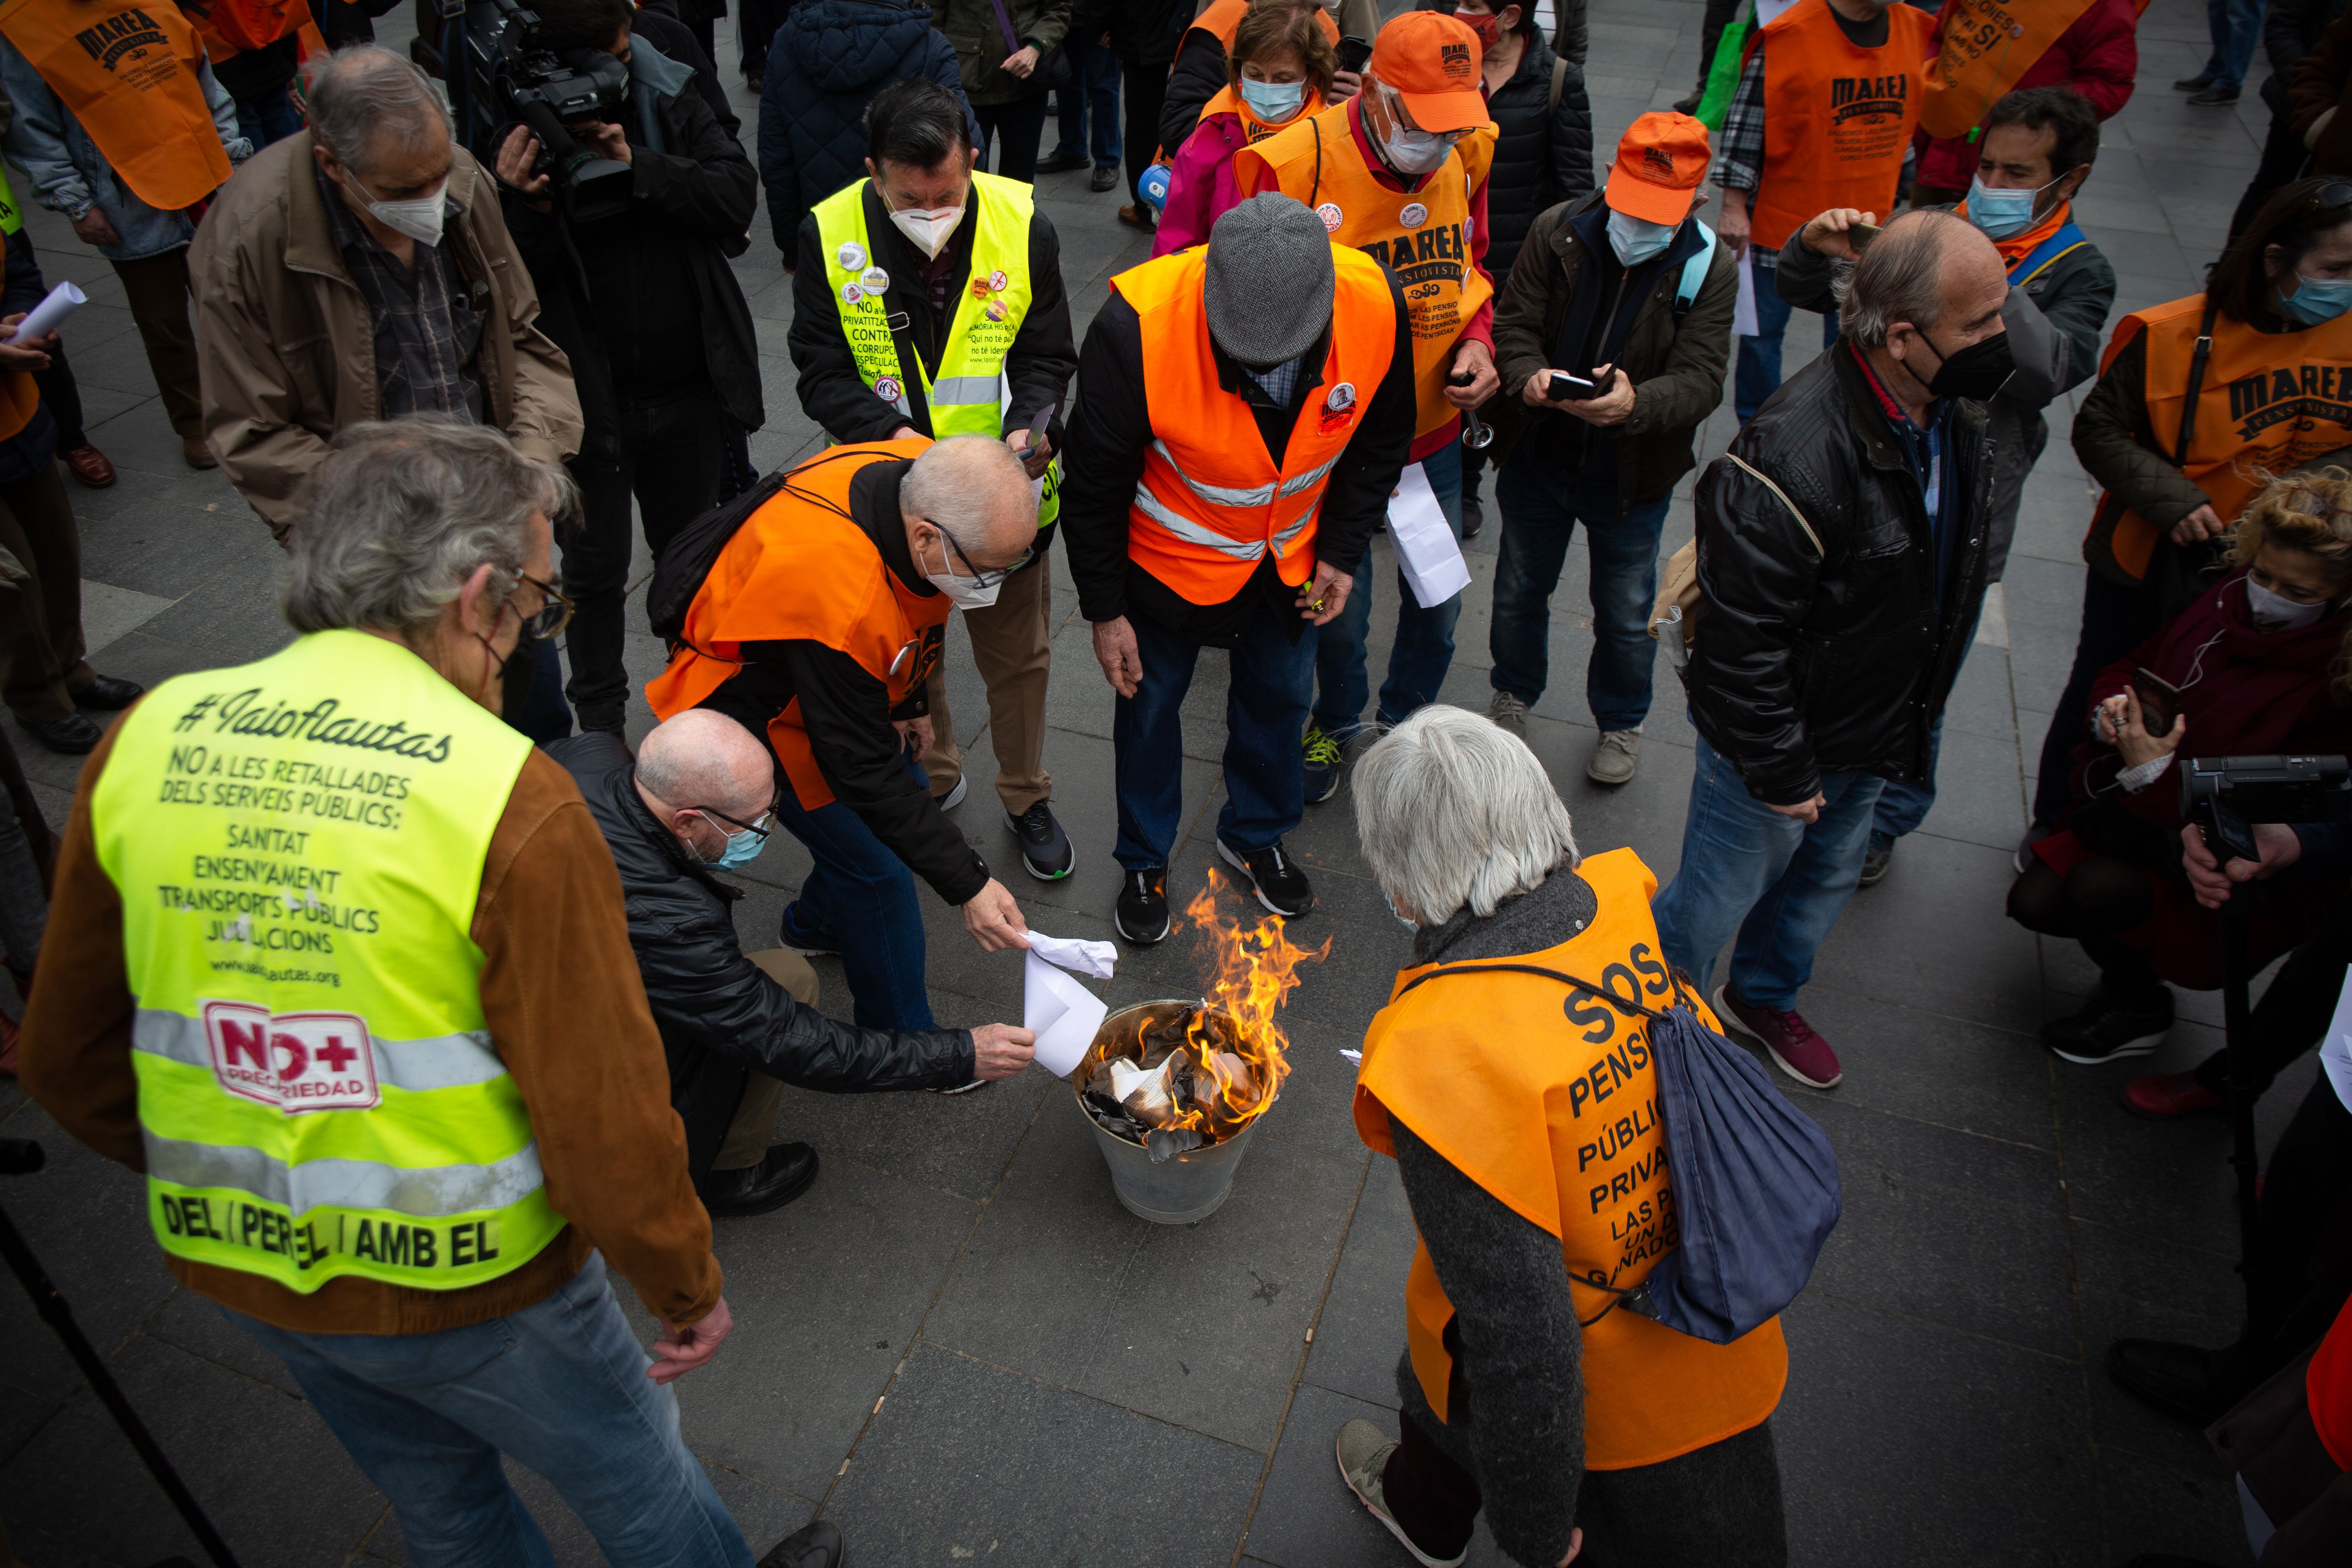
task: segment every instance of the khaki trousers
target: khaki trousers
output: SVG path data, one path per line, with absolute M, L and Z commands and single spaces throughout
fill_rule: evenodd
M 201 441 L 204 436 L 195 340 L 191 319 L 191 282 L 187 261 L 187 246 L 152 257 L 110 262 L 124 287 L 127 302 L 151 365 L 167 417 L 176 435 L 185 440 Z
M 761 1163 L 770 1146 L 784 1086 L 780 1081 L 758 1071 L 748 1072 L 740 1105 L 711 1165 L 714 1172 L 753 1168 Z M 803 1005 L 814 1007 L 818 1002 L 820 982 L 813 968 L 798 954 L 781 948 L 749 954 L 750 959 Z
M 996 785 L 1006 813 L 1016 817 L 1052 795 L 1052 781 L 1042 762 L 1050 653 L 1051 562 L 1042 558 L 1003 582 L 995 604 L 983 610 L 963 612 L 976 666 L 987 689 L 990 741 L 999 766 Z M 934 673 L 926 687 L 934 742 L 922 762 L 935 796 L 943 798 L 961 778 L 961 753 L 956 744 L 943 670 Z
M 74 712 L 72 694 L 96 679 L 86 661 L 80 615 L 79 533 L 58 467 L 54 461 L 34 475 L 0 488 L 0 546 L 30 571 L 30 579 L 18 585 L 20 602 L 5 656 L 5 702 L 21 721 L 52 723 Z

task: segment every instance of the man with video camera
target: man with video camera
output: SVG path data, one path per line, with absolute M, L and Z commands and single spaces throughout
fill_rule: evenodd
M 757 430 L 764 418 L 751 316 L 727 259 L 745 250 L 759 189 L 756 170 L 693 83 L 694 70 L 633 34 L 630 0 L 538 0 L 531 49 L 501 57 L 502 72 L 485 83 L 470 55 L 467 93 L 478 128 L 490 119 L 507 220 L 543 299 L 542 326 L 570 358 L 585 424 L 581 454 L 569 466 L 582 493 L 583 519 L 563 541 L 563 588 L 579 608 L 568 639 L 570 698 L 583 730 L 623 731 L 629 681 L 623 661 L 625 593 L 633 545 L 632 495 L 651 552 L 719 498 L 728 418 Z M 597 86 L 584 113 L 560 125 L 572 146 L 546 146 L 558 124 L 542 110 L 524 125 L 532 67 L 559 64 Z

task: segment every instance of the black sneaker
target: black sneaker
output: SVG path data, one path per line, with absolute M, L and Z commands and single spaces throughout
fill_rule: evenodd
M 121 678 L 100 675 L 79 691 L 73 694 L 73 700 L 78 708 L 87 711 L 114 711 L 125 709 L 143 694 L 144 688 L 138 683 Z
M 845 1557 L 845 1544 L 840 1529 L 829 1521 L 816 1520 L 778 1543 L 761 1561 L 756 1568 L 839 1568 Z
M 2158 1409 L 2200 1427 L 2211 1424 L 2236 1405 L 2261 1379 L 2258 1370 L 2245 1366 L 2233 1348 L 2216 1351 L 2178 1342 L 2121 1338 L 2110 1343 L 2106 1364 L 2110 1379 L 2129 1394 Z
M 1068 172 L 1089 167 L 1092 159 L 1082 153 L 1076 154 L 1057 151 L 1037 163 L 1035 172 L 1041 174 Z
M 1465 482 L 1460 493 L 1460 503 L 1462 521 L 1461 538 L 1466 542 L 1475 538 L 1483 526 L 1483 508 L 1475 486 Z
M 2174 89 L 2193 92 L 2200 91 L 2210 87 L 2214 79 L 2210 75 L 2201 73 L 2191 78 L 2176 79 L 2172 84 Z
M 1217 844 L 1219 856 L 1248 877 L 1262 905 L 1274 913 L 1291 919 L 1312 910 L 1315 901 L 1307 878 L 1286 856 L 1280 842 L 1256 851 L 1238 851 L 1220 839 Z
M 1171 923 L 1166 894 L 1166 867 L 1148 869 L 1127 869 L 1115 910 L 1115 925 L 1120 936 L 1132 945 L 1153 945 L 1167 938 Z
M 2239 89 L 2212 86 L 2195 93 L 2185 100 L 2188 105 L 2200 107 L 2217 107 L 2235 104 L 2242 95 Z
M 1302 759 L 1305 803 L 1311 805 L 1328 801 L 1338 791 L 1344 763 L 1343 742 L 1328 735 L 1317 726 L 1310 726 L 1302 739 Z
M 1091 174 L 1089 180 L 1089 190 L 1098 194 L 1111 191 L 1118 183 L 1118 173 L 1117 169 L 1107 166 L 1097 166 Z
M 794 917 L 797 902 L 787 905 L 780 920 L 779 935 L 780 945 L 804 957 L 831 957 L 839 955 L 838 941 L 828 933 L 805 930 L 800 926 Z
M 772 1145 L 759 1165 L 744 1169 L 711 1172 L 704 1180 L 700 1195 L 711 1218 L 745 1217 L 768 1213 L 798 1198 L 809 1189 L 818 1173 L 818 1158 L 814 1151 L 805 1143 L 789 1142 Z
M 1704 100 L 1705 89 L 1703 85 L 1672 105 L 1675 112 L 1691 115 Z
M 1871 887 L 1883 879 L 1890 868 L 1892 856 L 1896 840 L 1894 836 L 1874 831 L 1869 836 L 1859 880 L 1859 887 Z
M 2169 990 L 2160 986 L 2147 997 L 2122 1003 L 2109 997 L 2103 987 L 2077 1014 L 2045 1023 L 2039 1033 L 2045 1047 L 2063 1060 L 2086 1065 L 2151 1054 L 2164 1040 L 2174 1022 L 2174 1005 Z
M 1070 877 L 1075 866 L 1075 847 L 1050 810 L 1050 801 L 1041 800 L 1017 817 L 1008 813 L 1006 820 L 1021 843 L 1024 866 L 1032 877 L 1052 882 Z

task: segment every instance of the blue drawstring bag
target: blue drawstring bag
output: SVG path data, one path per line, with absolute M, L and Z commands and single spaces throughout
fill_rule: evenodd
M 1780 1313 L 1801 1290 L 1843 1209 L 1836 1156 L 1822 1129 L 1776 1088 L 1754 1057 L 1705 1024 L 1681 994 L 1671 1010 L 1661 1011 L 1562 973 L 1528 964 L 1474 963 L 1437 968 L 1415 979 L 1406 989 L 1443 975 L 1501 970 L 1548 975 L 1603 1004 L 1646 1017 L 1678 1230 L 1677 1245 L 1657 1260 L 1640 1285 L 1624 1289 L 1598 1276 L 1578 1281 L 1616 1296 L 1612 1304 L 1681 1332 L 1716 1343 L 1731 1343 Z

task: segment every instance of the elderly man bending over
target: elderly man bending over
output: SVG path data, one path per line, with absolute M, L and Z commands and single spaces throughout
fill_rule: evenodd
M 593 731 L 546 748 L 573 775 L 614 855 L 626 896 L 631 942 L 669 1064 L 671 1104 L 686 1125 L 688 1166 L 713 1217 L 761 1214 L 797 1198 L 815 1178 L 818 1157 L 804 1142 L 768 1143 L 784 1083 L 838 1093 L 950 1088 L 1018 1074 L 1032 1058 L 1032 1033 L 1000 1024 L 968 1031 L 863 1028 L 835 1021 L 817 1011 L 818 978 L 804 959 L 780 948 L 746 956 L 738 941 L 730 906 L 743 892 L 713 873 L 751 864 L 774 830 L 778 776 L 769 750 L 737 721 L 709 709 L 690 709 L 660 724 L 646 738 L 633 764 L 619 736 Z

